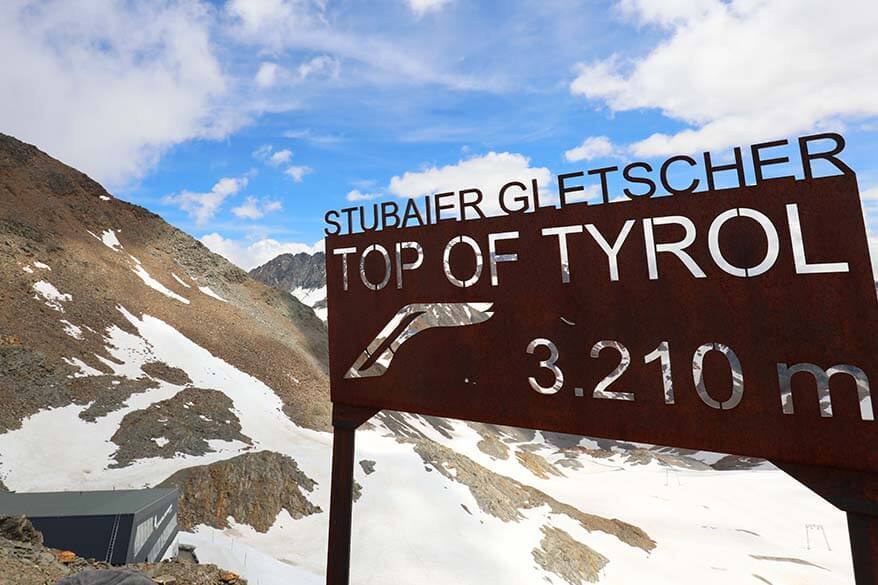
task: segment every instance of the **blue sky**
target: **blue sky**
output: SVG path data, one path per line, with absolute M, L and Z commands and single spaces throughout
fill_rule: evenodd
M 568 0 L 481 2 L 462 0 L 237 0 L 206 2 L 187 0 L 148 3 L 74 1 L 6 2 L 0 8 L 0 51 L 9 56 L 0 67 L 10 91 L 0 92 L 0 130 L 32 143 L 100 180 L 118 197 L 145 206 L 248 269 L 280 252 L 319 249 L 325 210 L 350 205 L 349 198 L 411 196 L 449 185 L 464 187 L 509 177 L 538 177 L 629 160 L 659 160 L 670 154 L 714 150 L 828 129 L 843 132 L 849 141 L 845 158 L 859 174 L 870 231 L 878 234 L 878 166 L 873 155 L 878 144 L 877 5 L 872 1 L 849 0 L 830 12 L 818 0 L 692 0 L 591 2 Z

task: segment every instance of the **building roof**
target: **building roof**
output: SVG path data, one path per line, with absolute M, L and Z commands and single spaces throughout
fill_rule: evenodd
M 18 516 L 22 515 L 30 517 L 81 516 L 133 514 L 173 494 L 176 498 L 177 488 L 156 488 L 152 489 L 99 491 L 47 492 L 13 493 L 0 492 L 0 516 Z

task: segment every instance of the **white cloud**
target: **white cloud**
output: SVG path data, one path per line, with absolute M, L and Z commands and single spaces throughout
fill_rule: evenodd
M 266 144 L 261 146 L 252 153 L 252 156 L 257 159 L 264 161 L 270 157 L 274 147 L 270 144 Z
M 551 174 L 550 169 L 543 167 L 531 167 L 529 158 L 521 154 L 504 152 L 490 152 L 482 156 L 476 156 L 462 160 L 455 164 L 441 167 L 430 167 L 420 171 L 405 173 L 401 176 L 395 176 L 391 179 L 388 189 L 390 193 L 400 197 L 416 197 L 471 188 L 479 188 L 485 197 L 482 209 L 487 213 L 495 214 L 500 212 L 497 195 L 501 186 L 511 181 L 519 181 L 530 187 L 531 179 L 537 179 L 539 186 L 544 189 L 550 184 Z
M 420 17 L 429 12 L 437 12 L 450 3 L 450 0 L 407 0 L 410 9 L 416 16 Z
M 298 50 L 323 53 L 338 63 L 340 59 L 355 62 L 365 68 L 370 81 L 382 78 L 395 82 L 401 80 L 417 83 L 434 83 L 457 89 L 496 89 L 499 81 L 491 76 L 453 73 L 442 70 L 442 58 L 418 44 L 403 45 L 400 38 L 383 38 L 377 34 L 366 34 L 333 27 L 324 11 L 324 3 L 299 0 L 229 0 L 224 9 L 231 37 L 242 43 L 251 44 L 276 54 L 289 50 Z M 412 0 L 411 8 L 418 14 L 440 8 L 448 0 Z M 329 72 L 335 68 L 330 63 Z
M 290 176 L 294 181 L 298 183 L 302 181 L 305 175 L 314 171 L 309 166 L 297 166 L 293 165 L 284 170 L 284 173 Z
M 264 42 L 280 48 L 286 44 L 284 37 L 284 29 L 289 30 L 293 24 L 304 28 L 317 26 L 321 21 L 319 11 L 314 11 L 314 6 L 299 0 L 230 0 L 225 7 L 227 12 L 237 24 L 239 28 L 238 33 L 244 36 L 255 38 L 260 38 Z
M 248 185 L 248 180 L 245 176 L 240 178 L 221 178 L 208 193 L 193 192 L 184 190 L 178 194 L 169 195 L 163 198 L 163 203 L 176 205 L 194 219 L 197 226 L 203 226 L 214 217 L 226 199 L 231 196 L 236 194 Z
M 274 87 L 280 84 L 294 82 L 301 82 L 311 78 L 338 79 L 341 69 L 341 64 L 339 60 L 329 55 L 321 55 L 300 63 L 293 72 L 274 62 L 265 62 L 261 63 L 254 79 L 257 85 L 261 88 L 266 89 Z
M 280 66 L 272 62 L 262 62 L 255 77 L 255 80 L 258 86 L 264 88 L 270 88 L 276 84 L 281 70 Z
M 286 164 L 290 162 L 293 156 L 292 150 L 286 149 L 274 151 L 272 145 L 267 144 L 260 147 L 252 153 L 254 157 L 265 162 L 267 164 L 278 167 Z M 302 182 L 305 175 L 313 172 L 313 169 L 307 166 L 290 165 L 282 172 L 290 177 L 297 183 Z
M 201 236 L 200 241 L 212 251 L 223 256 L 242 269 L 249 270 L 265 263 L 283 253 L 290 253 L 294 254 L 304 252 L 311 254 L 324 250 L 324 242 L 321 240 L 313 244 L 290 242 L 281 242 L 268 238 L 249 243 L 228 239 L 215 232 Z
M 872 0 L 852 0 L 830 11 L 822 0 L 748 0 L 653 3 L 642 0 L 623 0 L 617 5 L 623 14 L 643 25 L 653 24 L 669 31 L 644 57 L 627 62 L 616 56 L 598 62 L 578 65 L 578 75 L 569 87 L 573 93 L 602 102 L 614 112 L 647 108 L 660 109 L 665 116 L 685 123 L 691 127 L 674 134 L 656 133 L 630 147 L 636 156 L 652 156 L 717 148 L 838 125 L 846 120 L 863 119 L 878 115 L 878 76 L 865 74 L 878 62 L 878 37 L 874 33 L 878 5 Z
M 596 158 L 612 156 L 616 153 L 616 149 L 609 139 L 605 136 L 596 136 L 587 138 L 580 146 L 568 150 L 564 153 L 565 159 L 570 162 L 583 161 L 588 161 Z
M 705 15 L 715 4 L 714 0 L 663 0 L 659 2 L 652 0 L 620 0 L 617 5 L 621 14 L 642 24 L 656 24 L 666 27 L 683 24 Z
M 352 202 L 357 202 L 373 200 L 381 197 L 381 193 L 363 193 L 356 189 L 349 192 L 346 197 L 347 201 Z
M 145 175 L 167 148 L 193 138 L 223 138 L 245 120 L 223 103 L 229 85 L 210 43 L 211 7 L 194 0 L 154 3 L 97 3 L 86 0 L 50 0 L 43 2 L 0 2 L 0 49 L 4 90 L 0 92 L 0 128 L 41 148 L 112 187 L 124 185 Z
M 293 154 L 291 150 L 287 149 L 284 149 L 279 151 L 275 152 L 269 156 L 267 162 L 273 166 L 279 166 L 288 163 L 291 159 Z
M 311 76 L 323 74 L 332 79 L 337 79 L 340 71 L 340 62 L 336 59 L 327 55 L 323 55 L 311 59 L 299 65 L 298 72 L 300 79 L 304 80 Z
M 264 199 L 261 200 L 249 195 L 241 205 L 232 209 L 232 213 L 236 216 L 243 219 L 259 219 L 268 214 L 282 210 L 282 205 L 280 201 Z
M 310 129 L 302 129 L 298 130 L 289 130 L 284 132 L 283 136 L 290 139 L 303 140 L 313 143 L 323 145 L 335 144 L 340 142 L 344 139 L 342 137 L 330 134 L 321 134 L 312 132 Z

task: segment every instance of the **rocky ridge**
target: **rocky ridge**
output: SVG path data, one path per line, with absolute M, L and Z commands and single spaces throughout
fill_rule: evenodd
M 249 272 L 252 277 L 268 285 L 281 290 L 290 291 L 297 289 L 318 289 L 326 285 L 325 255 L 322 251 L 311 254 L 302 252 L 297 254 L 284 253 Z
M 192 467 L 179 471 L 160 484 L 161 487 L 178 487 L 181 492 L 179 519 L 182 529 L 189 530 L 202 523 L 217 528 L 229 528 L 228 517 L 241 524 L 248 524 L 258 531 L 264 532 L 271 528 L 280 512 L 284 509 L 295 519 L 322 512 L 321 508 L 314 505 L 306 496 L 316 487 L 316 482 L 303 473 L 293 459 L 287 456 L 268 451 L 249 453 L 208 465 Z

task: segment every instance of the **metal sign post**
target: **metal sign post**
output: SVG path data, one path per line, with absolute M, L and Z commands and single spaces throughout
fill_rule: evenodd
M 815 180 L 807 166 L 804 180 L 757 178 L 756 185 L 704 191 L 597 205 L 568 205 L 469 221 L 445 221 L 408 229 L 386 229 L 327 238 L 327 262 L 331 388 L 334 430 L 328 585 L 348 584 L 354 429 L 382 409 L 769 459 L 848 514 L 857 585 L 878 584 L 878 448 L 870 381 L 878 379 L 875 339 L 878 309 L 856 179 L 851 172 Z M 569 188 L 559 177 L 559 191 Z

